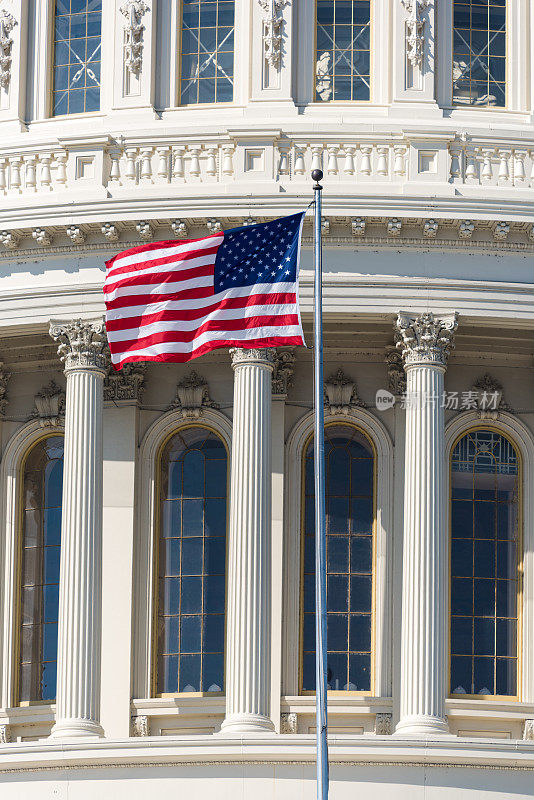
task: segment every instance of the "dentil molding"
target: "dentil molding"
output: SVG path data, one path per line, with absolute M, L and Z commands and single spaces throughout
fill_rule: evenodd
M 454 336 L 458 323 L 458 317 L 457 313 L 436 317 L 431 311 L 416 317 L 400 312 L 396 321 L 396 334 L 397 346 L 400 350 L 406 367 L 418 365 L 437 366 L 445 367 L 447 362 L 450 351 L 454 346 Z

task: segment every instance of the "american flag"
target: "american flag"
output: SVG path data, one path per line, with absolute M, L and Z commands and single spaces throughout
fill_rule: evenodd
M 139 361 L 186 362 L 214 349 L 225 347 L 266 347 L 304 344 L 298 301 L 298 277 L 300 244 L 304 212 L 269 222 L 231 229 L 197 240 L 156 242 L 123 251 L 108 261 L 104 290 L 106 306 L 106 327 L 113 365 L 119 370 L 124 363 Z

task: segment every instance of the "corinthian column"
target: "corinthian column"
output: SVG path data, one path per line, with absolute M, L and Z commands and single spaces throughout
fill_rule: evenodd
M 226 685 L 226 716 L 221 729 L 226 733 L 241 734 L 273 731 L 270 715 L 271 544 L 271 388 L 273 366 L 272 350 L 265 349 L 233 349 L 231 353 L 234 372 L 234 392 L 229 549 Z
M 404 527 L 401 662 L 400 720 L 397 729 L 398 734 L 427 735 L 448 733 L 444 705 L 445 697 L 447 606 L 447 534 L 445 484 L 444 412 L 442 402 L 446 364 L 457 323 L 456 313 L 439 318 L 428 312 L 417 318 L 400 313 L 396 323 L 398 344 L 403 356 L 407 379 L 407 393 L 404 492 Z
M 51 735 L 55 737 L 73 737 L 104 734 L 100 725 L 101 581 L 102 537 L 102 418 L 105 359 L 103 352 L 105 337 L 103 322 L 91 323 L 77 321 L 68 323 L 51 323 L 50 336 L 59 343 L 58 352 L 64 364 L 67 385 L 66 394 L 65 437 L 58 632 L 56 719 Z

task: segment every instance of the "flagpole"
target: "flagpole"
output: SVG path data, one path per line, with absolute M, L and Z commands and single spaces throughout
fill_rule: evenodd
M 322 187 L 319 182 L 323 177 L 323 172 L 315 168 L 310 175 L 315 182 L 313 188 L 315 194 L 314 217 L 314 253 L 315 259 L 314 282 L 314 400 L 315 422 L 314 456 L 315 462 L 315 582 L 316 604 L 316 731 L 317 753 L 317 800 L 328 800 L 329 777 L 327 731 L 327 646 L 326 603 L 326 524 L 325 499 L 324 419 L 323 358 L 322 291 Z

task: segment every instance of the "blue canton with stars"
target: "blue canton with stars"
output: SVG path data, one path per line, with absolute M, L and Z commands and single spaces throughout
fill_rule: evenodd
M 300 230 L 304 212 L 268 222 L 231 229 L 224 232 L 224 240 L 217 252 L 214 270 L 214 292 L 218 293 L 231 288 L 278 282 L 296 282 L 298 266 Z

